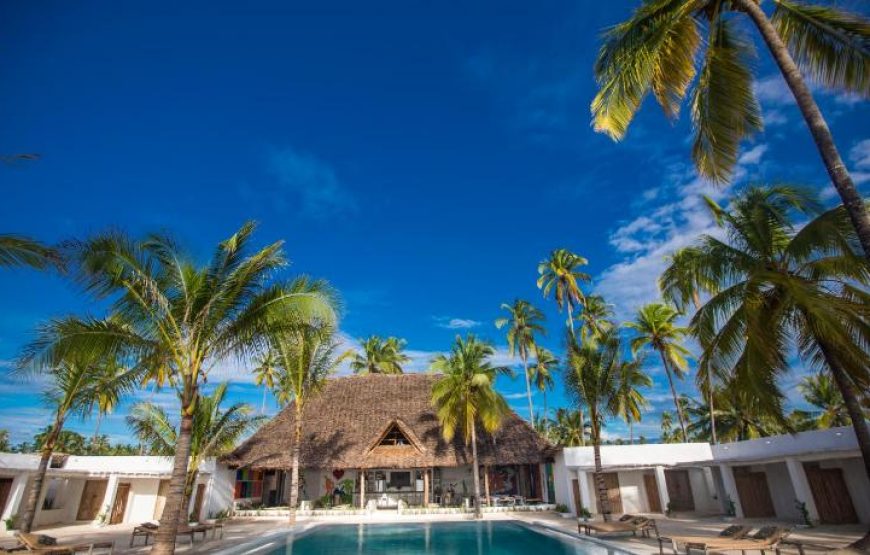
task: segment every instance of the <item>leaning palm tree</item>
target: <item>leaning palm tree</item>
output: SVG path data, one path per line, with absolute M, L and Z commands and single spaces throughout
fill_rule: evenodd
M 627 364 L 622 367 L 622 372 L 619 376 L 617 398 L 617 412 L 629 427 L 629 444 L 633 444 L 633 423 L 641 421 L 643 412 L 649 405 L 640 389 L 652 387 L 651 377 L 643 371 L 641 362 L 637 364 Z
M 281 241 L 249 254 L 251 237 L 256 225 L 248 223 L 218 246 L 209 265 L 197 266 L 171 238 L 154 234 L 138 241 L 119 233 L 100 234 L 76 246 L 73 258 L 77 280 L 96 298 L 112 300 L 112 318 L 98 321 L 73 317 L 58 320 L 41 334 L 28 351 L 31 359 L 50 362 L 78 352 L 127 357 L 146 367 L 158 361 L 165 366 L 180 397 L 180 426 L 167 502 L 151 553 L 164 554 L 173 553 L 182 508 L 196 404 L 200 389 L 212 368 L 231 357 L 246 358 L 259 348 L 270 334 L 313 319 L 336 320 L 334 298 L 325 282 L 302 277 L 286 283 L 272 281 L 277 271 L 286 265 Z
M 679 420 L 683 442 L 688 441 L 685 416 L 678 400 L 673 378 L 681 378 L 685 375 L 688 366 L 687 359 L 689 352 L 681 343 L 690 330 L 677 325 L 676 321 L 680 314 L 673 307 L 660 303 L 651 303 L 643 307 L 638 311 L 635 321 L 626 323 L 626 327 L 635 331 L 636 335 L 631 342 L 632 351 L 636 353 L 643 348 L 649 347 L 659 354 L 667 377 Z
M 818 409 L 818 414 L 814 415 L 814 419 L 817 428 L 826 428 L 848 426 L 851 422 L 843 400 L 842 395 L 829 375 L 821 372 L 813 375 L 804 377 L 798 385 L 798 389 L 809 404 Z
M 405 346 L 405 341 L 394 337 L 383 338 L 373 335 L 361 341 L 362 351 L 353 354 L 350 365 L 352 370 L 356 373 L 402 374 L 404 365 L 412 359 L 403 353 Z
M 553 375 L 558 369 L 559 361 L 551 351 L 541 347 L 536 347 L 535 356 L 535 363 L 529 370 L 532 382 L 538 391 L 542 392 L 543 402 L 543 416 L 541 419 L 546 427 L 549 420 L 549 415 L 547 399 L 547 392 L 553 388 L 555 384 Z
M 536 335 L 546 334 L 542 323 L 544 316 L 542 312 L 525 300 L 515 299 L 512 304 L 502 303 L 501 308 L 507 311 L 509 316 L 497 319 L 495 323 L 496 328 L 501 329 L 507 326 L 507 334 L 508 348 L 511 356 L 519 356 L 522 363 L 529 408 L 529 420 L 533 422 L 535 417 L 532 398 L 530 370 L 528 363 L 529 357 L 537 350 Z
M 620 382 L 624 374 L 636 371 L 640 364 L 636 361 L 625 361 L 622 356 L 622 345 L 617 331 L 611 330 L 594 342 L 579 343 L 569 334 L 568 341 L 568 361 L 565 384 L 568 392 L 578 402 L 588 406 L 595 467 L 594 476 L 598 494 L 598 509 L 606 522 L 610 519 L 611 507 L 602 471 L 600 447 L 602 442 L 601 430 L 608 416 L 617 416 L 619 407 Z
M 870 477 L 870 431 L 861 408 L 862 395 L 870 386 L 870 295 L 866 292 L 870 279 L 870 264 L 860 254 L 857 238 L 843 206 L 822 213 L 814 194 L 802 189 L 785 186 L 751 187 L 732 200 L 726 209 L 708 199 L 709 208 L 726 235 L 723 239 L 704 234 L 696 243 L 702 268 L 717 281 L 709 299 L 692 318 L 692 327 L 706 348 L 701 360 L 718 369 L 729 369 L 721 381 L 732 380 L 763 403 L 778 403 L 782 396 L 778 388 L 778 378 L 788 370 L 788 361 L 795 346 L 805 363 L 831 375 L 841 394 L 858 440 L 868 477 Z M 814 218 L 801 227 L 807 216 Z
M 265 415 L 265 409 L 267 393 L 274 390 L 278 376 L 278 361 L 274 352 L 268 350 L 256 359 L 256 366 L 254 369 L 254 384 L 263 388 L 263 395 L 260 413 Z
M 262 422 L 263 416 L 251 417 L 251 406 L 243 403 L 236 403 L 223 410 L 221 406 L 226 398 L 228 383 L 220 383 L 210 395 L 200 394 L 194 408 L 194 424 L 191 435 L 190 462 L 187 471 L 181 514 L 182 523 L 187 521 L 188 505 L 196 483 L 200 466 L 205 459 L 226 454 L 248 433 Z M 145 401 L 133 406 L 126 420 L 128 425 L 135 435 L 143 439 L 147 445 L 149 452 L 156 455 L 171 456 L 175 453 L 178 441 L 178 431 L 174 422 L 162 407 Z
M 779 68 L 800 109 L 830 177 L 843 202 L 863 248 L 864 255 L 870 258 L 870 216 L 841 158 L 827 124 L 800 70 L 822 85 L 870 97 L 870 20 L 828 5 L 816 5 L 790 0 L 773 0 L 774 10 L 770 19 L 757 0 L 643 0 L 633 16 L 608 30 L 593 70 L 600 89 L 591 105 L 594 128 L 620 141 L 647 93 L 651 91 L 667 116 L 676 119 L 686 96 L 691 92 L 691 115 L 694 126 L 693 157 L 701 174 L 720 183 L 729 180 L 737 160 L 740 142 L 762 128 L 761 111 L 754 92 L 750 61 L 754 53 L 753 43 L 738 31 L 736 19 L 745 16 L 755 25 Z
M 591 279 L 589 275 L 578 270 L 579 267 L 589 263 L 586 259 L 565 249 L 558 249 L 551 252 L 549 258 L 539 263 L 537 285 L 546 299 L 550 294 L 555 289 L 555 299 L 560 312 L 566 306 L 568 314 L 567 323 L 572 334 L 574 330 L 574 308 L 580 306 L 585 296 L 580 288 L 580 282 L 587 282 Z
M 52 367 L 41 369 L 35 369 L 29 366 L 21 369 L 29 375 L 33 370 L 49 380 L 49 386 L 45 394 L 45 400 L 52 412 L 52 422 L 46 429 L 43 438 L 40 442 L 40 459 L 35 476 L 29 487 L 18 523 L 22 531 L 29 532 L 32 528 L 37 506 L 42 490 L 48 465 L 59 438 L 64 432 L 63 428 L 69 417 L 86 417 L 102 395 L 116 398 L 131 391 L 136 385 L 138 378 L 137 371 L 124 371 L 113 375 L 111 379 L 94 380 L 94 376 L 105 363 L 91 359 L 67 357 Z
M 0 239 L 0 267 L 18 267 L 25 266 L 37 269 L 45 269 L 49 267 L 62 268 L 62 259 L 60 255 L 55 249 L 47 247 L 36 241 L 19 235 L 1 234 Z
M 457 336 L 449 355 L 440 355 L 432 361 L 431 370 L 442 375 L 433 385 L 432 400 L 444 439 L 450 443 L 458 431 L 463 436 L 466 446 L 471 445 L 474 483 L 474 518 L 482 518 L 480 487 L 480 467 L 478 462 L 477 433 L 478 426 L 487 433 L 495 433 L 510 410 L 506 401 L 494 388 L 496 379 L 500 374 L 511 375 L 508 367 L 495 367 L 487 360 L 496 353 L 492 346 L 469 334 L 465 340 Z

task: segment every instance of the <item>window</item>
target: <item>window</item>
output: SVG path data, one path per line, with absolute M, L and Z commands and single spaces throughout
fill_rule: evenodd
M 394 488 L 399 488 L 410 487 L 411 483 L 411 472 L 390 472 L 390 482 L 389 487 Z
M 249 469 L 240 469 L 237 471 L 234 495 L 234 499 L 256 498 L 262 496 L 263 475 L 263 471 L 253 471 Z
M 410 445 L 411 443 L 398 427 L 394 423 L 379 443 L 382 446 L 393 446 Z
M 42 510 L 53 510 L 62 508 L 60 492 L 66 481 L 65 479 L 57 478 L 50 478 L 43 501 Z

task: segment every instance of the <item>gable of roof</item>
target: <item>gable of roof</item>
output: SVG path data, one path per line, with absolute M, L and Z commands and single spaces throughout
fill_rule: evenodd
M 444 441 L 431 400 L 431 388 L 439 376 L 428 374 L 384 375 L 371 374 L 330 379 L 321 391 L 307 402 L 302 415 L 302 439 L 300 443 L 300 466 L 304 468 L 417 468 L 439 466 L 461 466 L 471 463 L 471 449 L 459 435 L 450 442 Z M 295 407 L 292 403 L 222 460 L 230 466 L 260 468 L 291 468 L 295 423 Z M 479 432 L 478 456 L 481 464 L 533 464 L 541 462 L 552 452 L 552 446 L 535 432 L 528 423 L 512 412 L 506 416 L 499 431 L 491 435 Z M 411 445 L 382 446 L 377 444 L 394 424 L 408 438 Z

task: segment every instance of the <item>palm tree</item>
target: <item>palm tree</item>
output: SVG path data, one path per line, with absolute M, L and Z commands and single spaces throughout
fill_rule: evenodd
M 238 232 L 219 244 L 209 264 L 200 268 L 168 237 L 156 235 L 137 241 L 118 233 L 101 234 L 76 246 L 74 253 L 77 280 L 98 299 L 112 299 L 112 318 L 100 321 L 71 317 L 58 320 L 44 330 L 29 349 L 28 358 L 49 361 L 61 359 L 69 353 L 91 353 L 128 357 L 147 368 L 157 360 L 165 365 L 180 396 L 180 426 L 167 502 L 151 553 L 164 555 L 174 552 L 177 528 L 180 521 L 194 421 L 193 417 L 200 388 L 212 368 L 230 357 L 245 358 L 265 342 L 268 334 L 317 318 L 333 321 L 336 317 L 334 296 L 325 282 L 302 277 L 286 283 L 272 281 L 274 274 L 287 264 L 279 241 L 249 255 L 251 236 L 256 226 L 248 222 Z
M 622 358 L 622 346 L 617 330 L 611 330 L 594 342 L 578 343 L 569 333 L 568 340 L 568 365 L 566 375 L 566 388 L 579 404 L 583 404 L 588 407 L 595 466 L 594 476 L 598 493 L 598 508 L 606 522 L 610 519 L 611 508 L 602 470 L 600 448 L 602 441 L 601 430 L 607 416 L 618 416 L 620 389 L 620 381 L 625 374 L 633 372 L 641 365 L 636 361 L 627 361 Z
M 529 421 L 534 421 L 535 415 L 533 407 L 528 360 L 530 355 L 536 351 L 536 334 L 545 334 L 545 330 L 541 323 L 544 318 L 543 313 L 527 301 L 517 299 L 511 304 L 502 303 L 501 308 L 507 311 L 510 316 L 497 319 L 494 324 L 498 330 L 507 327 L 507 336 L 508 346 L 511 356 L 519 356 L 522 362 L 529 409 Z
M 1 234 L 0 239 L 0 267 L 17 267 L 26 266 L 37 269 L 45 269 L 52 266 L 61 270 L 63 266 L 60 254 L 55 250 L 29 238 L 17 235 Z
M 87 359 L 69 357 L 46 369 L 25 368 L 21 370 L 28 372 L 38 371 L 49 379 L 50 384 L 44 398 L 52 411 L 52 422 L 38 440 L 41 455 L 35 476 L 28 490 L 21 516 L 18 522 L 22 531 L 29 532 L 33 525 L 38 500 L 42 492 L 46 472 L 52 453 L 56 448 L 66 422 L 69 417 L 86 417 L 100 395 L 111 395 L 117 397 L 132 390 L 137 382 L 138 376 L 133 370 L 114 375 L 114 379 L 96 381 L 92 377 L 101 364 Z M 82 450 L 84 445 L 84 437 L 81 441 Z M 104 390 L 112 389 L 110 394 Z
M 221 407 L 226 397 L 228 383 L 220 383 L 210 395 L 200 393 L 193 409 L 193 418 L 194 424 L 191 435 L 190 462 L 187 470 L 181 514 L 182 521 L 187 522 L 188 504 L 198 477 L 198 471 L 203 461 L 208 458 L 221 456 L 231 451 L 240 440 L 262 422 L 263 416 L 251 417 L 252 407 L 243 403 L 236 403 L 224 410 Z M 131 430 L 147 444 L 149 452 L 155 455 L 171 456 L 175 453 L 179 439 L 179 435 L 175 424 L 163 408 L 147 401 L 133 406 L 126 420 Z
M 362 352 L 353 355 L 350 365 L 352 370 L 356 373 L 370 373 L 403 374 L 403 365 L 408 363 L 412 359 L 403 353 L 406 342 L 395 337 L 390 337 L 383 339 L 376 335 L 372 335 L 366 339 L 360 341 L 362 348 Z
M 577 269 L 589 263 L 586 259 L 565 249 L 558 249 L 551 252 L 549 258 L 539 263 L 538 268 L 539 277 L 537 281 L 538 288 L 542 290 L 544 298 L 548 297 L 551 291 L 555 289 L 555 299 L 560 312 L 566 305 L 568 313 L 567 323 L 573 336 L 574 328 L 573 310 L 583 302 L 584 296 L 579 284 L 590 281 L 590 276 Z
M 585 446 L 586 442 L 585 438 L 586 430 L 590 425 L 585 421 L 584 414 L 582 409 L 572 410 L 565 408 L 558 408 L 552 421 L 548 429 L 551 430 L 551 436 L 556 444 L 568 447 Z
M 433 386 L 432 399 L 445 441 L 452 441 L 457 431 L 463 435 L 466 445 L 471 444 L 474 482 L 474 504 L 475 518 L 481 518 L 480 471 L 477 446 L 477 427 L 488 433 L 494 433 L 501 425 L 503 419 L 510 411 L 506 401 L 494 388 L 497 375 L 511 375 L 508 367 L 495 367 L 488 360 L 496 352 L 490 344 L 480 341 L 470 333 L 465 340 L 457 336 L 449 355 L 439 355 L 431 362 L 431 370 L 442 375 Z
M 547 400 L 547 391 L 551 390 L 555 384 L 553 375 L 558 368 L 559 361 L 551 351 L 541 347 L 536 347 L 535 351 L 536 357 L 535 364 L 529 369 L 531 380 L 536 388 L 542 393 L 543 399 L 543 420 L 545 427 L 549 421 L 549 414 Z
M 736 381 L 738 387 L 753 394 L 774 413 L 779 412 L 782 396 L 778 389 L 778 378 L 787 371 L 791 348 L 796 347 L 806 363 L 830 374 L 840 391 L 858 439 L 868 476 L 870 478 L 870 433 L 861 408 L 862 394 L 870 385 L 870 324 L 870 298 L 865 290 L 870 278 L 870 265 L 857 251 L 857 239 L 844 207 L 838 207 L 819 215 L 820 209 L 814 195 L 805 190 L 788 186 L 752 187 L 730 201 L 727 210 L 708 199 L 709 208 L 725 232 L 724 240 L 704 234 L 696 243 L 698 263 L 716 284 L 709 299 L 692 318 L 692 327 L 706 348 L 701 361 L 731 371 L 722 378 Z M 795 222 L 797 217 L 816 216 L 800 229 Z
M 741 141 L 762 128 L 761 111 L 753 90 L 753 78 L 750 61 L 755 51 L 751 42 L 737 31 L 734 18 L 745 15 L 756 26 L 794 96 L 833 183 L 843 201 L 866 256 L 870 258 L 870 216 L 838 152 L 831 133 L 800 70 L 824 86 L 845 90 L 865 97 L 870 96 L 870 23 L 865 17 L 825 5 L 804 4 L 788 0 L 774 0 L 775 9 L 770 19 L 757 0 L 645 0 L 630 18 L 607 31 L 594 68 L 599 90 L 591 105 L 594 128 L 621 141 L 643 98 L 651 90 L 667 116 L 675 119 L 689 90 L 694 132 L 693 157 L 701 175 L 721 183 L 731 178 Z M 707 38 L 701 38 L 705 26 Z
M 826 428 L 847 426 L 851 423 L 842 395 L 829 375 L 819 372 L 814 375 L 805 377 L 798 385 L 798 389 L 809 404 L 821 410 L 814 419 L 817 428 Z
M 611 319 L 613 315 L 613 307 L 606 302 L 604 298 L 598 295 L 591 295 L 584 298 L 583 303 L 583 309 L 577 318 L 582 322 L 581 329 L 581 341 L 593 341 L 602 335 L 613 327 L 613 323 Z
M 673 417 L 669 411 L 662 411 L 660 418 L 661 433 L 660 442 L 665 443 L 672 443 L 674 438 L 673 429 Z
M 260 413 L 265 415 L 265 406 L 267 393 L 274 390 L 278 376 L 278 361 L 276 356 L 272 351 L 268 350 L 256 359 L 257 366 L 254 369 L 254 382 L 256 386 L 263 387 L 263 396 Z
M 686 420 L 682 408 L 679 403 L 673 377 L 682 379 L 687 370 L 687 362 L 686 358 L 689 354 L 688 350 L 680 344 L 688 332 L 688 328 L 677 326 L 676 321 L 680 314 L 673 307 L 660 303 L 652 303 L 644 306 L 638 311 L 635 321 L 627 323 L 626 327 L 634 330 L 637 335 L 632 339 L 631 344 L 632 352 L 637 353 L 641 348 L 649 347 L 659 354 L 667 377 L 677 412 L 683 441 L 688 441 L 686 429 Z
M 717 407 L 715 412 L 720 440 L 727 442 L 749 440 L 793 431 L 789 423 L 783 424 L 782 414 L 768 412 L 768 407 L 758 401 L 757 397 L 740 389 L 738 385 L 729 383 L 713 392 Z M 700 403 L 683 397 L 689 420 L 687 429 L 692 439 L 698 441 L 709 441 L 711 437 L 711 429 L 710 410 L 705 401 Z
M 109 360 L 94 367 L 89 379 L 94 390 L 94 394 L 90 399 L 90 406 L 86 407 L 89 415 L 95 410 L 97 411 L 97 421 L 91 441 L 96 442 L 103 417 L 113 411 L 120 401 L 123 392 L 112 386 L 130 370 L 125 369 L 117 360 Z
M 641 392 L 641 388 L 648 388 L 652 386 L 652 380 L 642 369 L 642 362 L 637 364 L 627 364 L 622 367 L 622 373 L 619 377 L 617 397 L 617 412 L 629 426 L 629 443 L 633 445 L 633 422 L 641 422 L 643 410 L 650 405 Z
M 299 464 L 302 439 L 303 413 L 308 400 L 319 392 L 329 374 L 333 372 L 340 361 L 336 354 L 338 346 L 334 336 L 334 327 L 332 323 L 311 322 L 273 335 L 270 339 L 270 348 L 276 353 L 278 365 L 278 376 L 275 389 L 279 403 L 286 406 L 292 402 L 294 410 L 294 434 L 292 452 L 292 462 L 290 496 L 290 521 L 295 522 L 299 493 Z

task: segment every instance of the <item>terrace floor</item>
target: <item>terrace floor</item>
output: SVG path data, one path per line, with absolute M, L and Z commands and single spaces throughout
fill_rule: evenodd
M 234 519 L 225 523 L 223 540 L 208 537 L 205 541 L 199 540 L 192 545 L 186 536 L 179 539 L 177 552 L 182 553 L 207 553 L 248 542 L 266 533 L 289 527 L 286 518 L 260 518 Z M 137 537 L 137 547 L 128 547 L 133 524 L 115 525 L 96 529 L 88 524 L 39 529 L 37 532 L 57 537 L 61 542 L 77 542 L 115 541 L 115 554 L 145 554 L 151 549 L 142 545 L 142 539 Z M 845 525 L 841 526 L 820 526 L 808 529 L 795 529 L 788 539 L 803 543 L 807 554 L 820 553 L 844 547 L 862 536 L 867 529 L 867 525 Z M 744 523 L 758 527 L 776 522 L 771 521 L 735 520 L 727 521 L 718 517 L 687 517 L 665 518 L 656 515 L 659 529 L 662 535 L 713 535 L 729 524 Z M 319 522 L 342 523 L 414 522 L 452 521 L 468 519 L 467 515 L 399 515 L 389 510 L 369 515 L 299 517 L 299 523 Z M 577 536 L 576 518 L 565 519 L 557 514 L 547 512 L 486 514 L 485 519 L 498 520 L 513 519 L 547 526 Z M 654 539 L 612 535 L 599 538 L 613 546 L 641 555 L 658 555 L 658 542 Z M 8 537 L 0 539 L 0 547 L 14 546 L 15 539 Z M 783 553 L 797 553 L 794 548 L 784 548 Z M 672 553 L 666 546 L 665 555 Z

